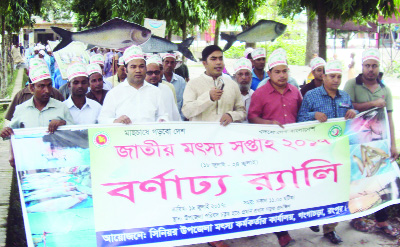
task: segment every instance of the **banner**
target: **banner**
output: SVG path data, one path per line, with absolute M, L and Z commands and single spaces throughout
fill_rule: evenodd
M 144 21 L 144 27 L 149 29 L 152 33 L 152 35 L 155 35 L 159 37 L 165 38 L 166 25 L 166 21 L 164 20 L 159 20 L 155 19 L 145 18 Z
M 67 69 L 70 64 L 75 61 L 80 61 L 86 64 L 89 64 L 90 58 L 88 52 L 86 52 L 87 45 L 81 42 L 77 41 L 73 41 L 66 47 L 58 51 L 54 52 L 54 57 L 57 63 L 61 73 L 62 79 L 67 80 L 68 76 L 67 75 Z M 52 51 L 60 42 L 61 41 L 48 41 L 48 43 Z
M 284 129 L 269 125 L 234 124 L 224 127 L 216 123 L 189 122 L 183 123 L 158 123 L 104 126 L 100 125 L 64 127 L 52 134 L 48 134 L 44 128 L 15 130 L 12 141 L 17 167 L 26 230 L 30 246 L 81 246 L 179 246 L 301 228 L 346 220 L 367 215 L 399 201 L 399 170 L 397 164 L 390 162 L 390 139 L 387 116 L 384 110 L 375 109 L 358 115 L 354 120 L 335 119 L 325 123 L 312 122 L 286 125 Z

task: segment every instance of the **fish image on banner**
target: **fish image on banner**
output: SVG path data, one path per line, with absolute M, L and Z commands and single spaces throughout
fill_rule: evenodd
M 56 33 L 62 37 L 62 41 L 52 50 L 55 52 L 69 45 L 73 41 L 80 41 L 87 44 L 104 48 L 119 49 L 128 47 L 132 45 L 140 45 L 149 40 L 151 36 L 151 32 L 150 30 L 139 25 L 119 18 L 114 18 L 97 27 L 79 32 L 73 32 L 57 27 L 51 27 Z
M 172 42 L 166 39 L 153 35 L 152 35 L 150 39 L 145 43 L 141 45 L 143 52 L 148 53 L 161 53 L 168 52 L 179 51 L 186 57 L 191 60 L 196 62 L 196 60 L 189 48 L 193 42 L 194 38 L 195 37 L 191 37 L 186 39 L 179 44 L 172 43 Z
M 224 51 L 228 50 L 237 40 L 244 42 L 253 43 L 258 42 L 273 41 L 285 32 L 287 26 L 284 24 L 270 20 L 259 20 L 256 24 L 252 26 L 248 29 L 242 32 L 237 35 L 230 35 L 225 33 L 221 33 L 221 39 L 228 41 L 223 50 Z
M 90 166 L 83 166 L 79 167 L 51 168 L 50 169 L 38 170 L 23 171 L 19 172 L 22 190 L 24 195 L 24 199 L 28 213 L 55 211 L 59 211 L 79 207 L 92 207 L 91 198 L 87 198 L 92 195 L 91 188 L 91 181 Z

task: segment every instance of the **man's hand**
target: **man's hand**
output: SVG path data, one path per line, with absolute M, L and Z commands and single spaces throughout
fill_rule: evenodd
M 320 112 L 316 112 L 314 118 L 315 116 L 315 119 L 322 123 L 322 122 L 326 122 L 328 118 L 327 117 L 324 113 Z
M 13 131 L 10 127 L 5 127 L 1 132 L 1 137 L 4 139 L 8 138 L 15 133 Z
M 375 100 L 374 99 L 373 104 L 374 106 L 380 108 L 382 108 L 386 106 L 386 101 L 382 98 L 379 99 Z
M 348 119 L 352 119 L 356 116 L 356 112 L 352 109 L 350 109 L 346 112 L 345 117 L 346 121 Z
M 278 125 L 282 128 L 284 129 L 284 127 L 280 122 L 275 120 L 271 120 L 269 124 L 273 124 Z
M 223 92 L 224 91 L 216 88 L 214 88 L 210 90 L 210 99 L 213 101 L 218 101 L 222 96 Z
M 121 116 L 113 121 L 115 122 L 113 123 L 120 123 L 127 124 L 131 124 L 132 122 L 128 116 L 124 115 Z
M 223 115 L 220 120 L 220 124 L 224 126 L 226 126 L 232 122 L 233 122 L 233 120 L 230 114 L 227 113 L 223 114 Z
M 59 126 L 66 125 L 66 121 L 64 120 L 59 120 L 53 119 L 49 124 L 48 129 L 49 133 L 53 134 L 58 128 Z
M 396 146 L 394 146 L 392 145 L 390 150 L 391 154 L 391 160 L 394 161 L 398 159 L 399 158 L 399 154 L 397 150 Z

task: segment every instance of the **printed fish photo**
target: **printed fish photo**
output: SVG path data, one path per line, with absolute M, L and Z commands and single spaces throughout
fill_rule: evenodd
M 17 166 L 19 171 L 33 170 L 38 168 L 43 169 L 63 167 L 74 166 L 86 166 L 90 165 L 89 145 L 88 143 L 87 130 L 60 130 L 53 134 L 39 134 L 36 136 L 28 139 L 28 141 L 29 149 L 25 148 L 19 143 L 17 138 L 13 143 L 13 146 L 20 147 L 24 155 L 18 155 L 18 159 L 16 160 Z
M 356 180 L 351 182 L 350 188 L 349 209 L 351 213 L 362 212 L 380 205 L 385 202 L 396 199 L 400 199 L 399 187 L 400 189 L 400 179 L 396 175 L 396 173 L 388 173 L 384 175 L 376 175 L 372 177 L 367 177 L 362 179 Z
M 353 181 L 372 176 L 389 172 L 393 170 L 393 168 L 390 163 L 390 154 L 389 148 L 386 141 L 377 141 L 373 142 L 357 145 L 351 145 L 350 148 L 351 175 L 351 181 Z
M 19 175 L 25 203 L 28 213 L 58 211 L 74 208 L 78 208 L 93 207 L 92 197 L 90 166 L 79 166 L 77 167 L 51 168 L 27 171 L 19 171 Z
M 23 171 L 18 172 L 21 185 L 22 195 L 26 208 L 32 240 L 35 246 L 56 246 L 56 243 L 65 242 L 71 243 L 76 242 L 78 246 L 91 246 L 95 241 L 94 218 L 90 166 L 78 166 L 74 167 L 69 167 L 42 169 Z M 83 243 L 87 245 L 80 245 Z
M 374 109 L 376 110 L 366 112 L 363 116 L 354 119 L 346 122 L 346 129 L 345 134 L 349 136 L 350 145 L 356 144 L 376 141 L 383 140 L 388 138 L 387 133 L 383 130 L 385 130 L 386 122 L 385 115 L 382 109 Z M 359 133 L 356 135 L 351 133 Z

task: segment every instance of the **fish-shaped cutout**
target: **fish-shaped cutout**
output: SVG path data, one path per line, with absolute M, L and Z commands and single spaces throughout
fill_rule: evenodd
M 105 48 L 118 49 L 125 48 L 132 45 L 140 45 L 151 39 L 151 30 L 150 30 L 132 22 L 128 22 L 119 18 L 114 18 L 97 27 L 79 32 L 73 32 L 57 27 L 51 27 L 56 33 L 62 37 L 62 41 L 54 48 L 53 53 L 65 47 L 73 41 L 79 41 L 91 45 Z
M 228 41 L 223 50 L 224 51 L 228 50 L 232 46 L 234 42 L 238 40 L 244 42 L 250 43 L 270 41 L 274 41 L 278 37 L 283 34 L 287 26 L 284 24 L 270 20 L 259 20 L 256 24 L 252 26 L 248 29 L 242 32 L 237 35 L 230 35 L 225 33 L 221 33 L 221 39 Z
M 27 207 L 27 212 L 29 213 L 40 212 L 59 211 L 68 209 L 72 207 L 86 199 L 88 196 L 85 194 L 80 194 L 82 195 L 71 196 L 54 199 L 41 202 L 32 206 Z
M 186 39 L 179 44 L 172 43 L 172 42 L 166 39 L 153 35 L 152 35 L 150 39 L 145 43 L 141 45 L 143 52 L 148 53 L 161 53 L 168 52 L 179 51 L 186 57 L 191 60 L 196 62 L 196 60 L 192 53 L 189 49 L 190 45 L 194 42 L 194 37 L 191 37 Z

